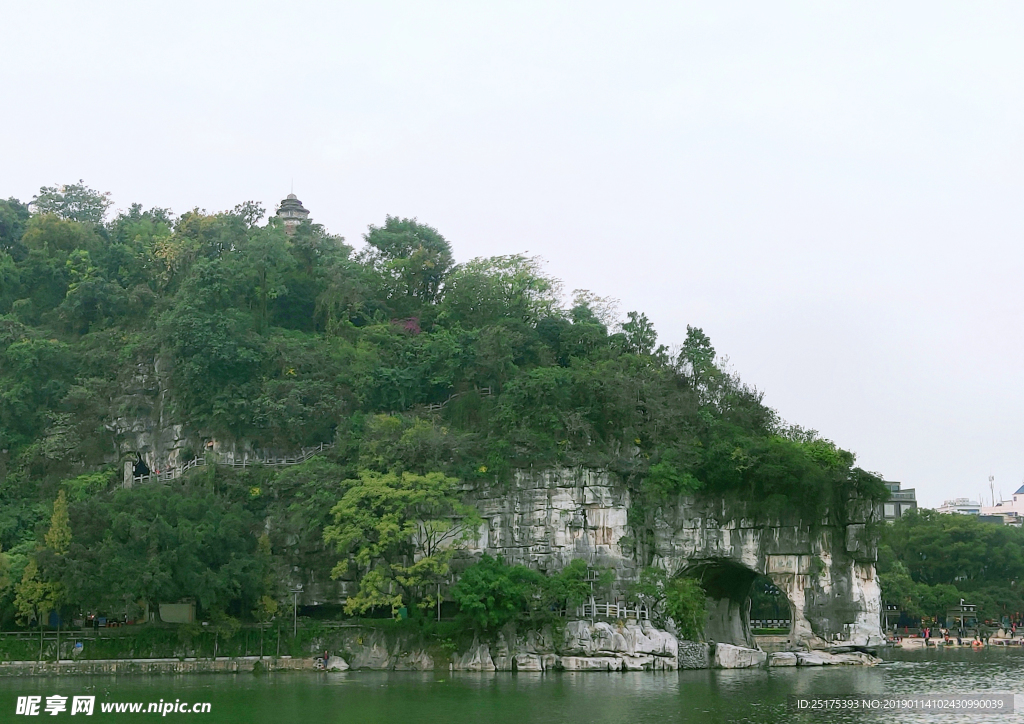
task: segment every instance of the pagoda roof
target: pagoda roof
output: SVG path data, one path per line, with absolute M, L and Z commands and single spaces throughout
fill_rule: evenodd
M 284 210 L 301 212 L 308 214 L 308 210 L 304 208 L 301 201 L 297 198 L 295 194 L 291 193 L 280 203 L 277 213 L 279 214 Z

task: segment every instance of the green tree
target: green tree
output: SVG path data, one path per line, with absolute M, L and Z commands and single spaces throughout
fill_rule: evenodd
M 692 578 L 676 577 L 665 584 L 665 614 L 675 622 L 677 632 L 680 638 L 695 641 L 702 640 L 707 617 L 706 606 L 706 594 L 698 581 Z
M 14 605 L 18 621 L 24 625 L 28 625 L 32 620 L 36 621 L 39 627 L 40 641 L 39 660 L 42 660 L 43 650 L 43 639 L 44 613 L 56 609 L 63 597 L 63 593 L 60 584 L 43 580 L 35 557 L 30 557 L 25 567 L 22 578 L 16 589 Z
M 402 219 L 388 215 L 382 227 L 371 226 L 364 237 L 368 246 L 362 258 L 380 275 L 387 298 L 398 314 L 410 313 L 436 301 L 445 278 L 454 261 L 450 245 L 436 229 L 418 222 L 414 219 Z
M 236 205 L 233 210 L 233 214 L 240 217 L 245 225 L 250 228 L 256 226 L 259 222 L 266 214 L 266 210 L 261 203 L 255 201 L 249 200 Z
M 346 480 L 347 491 L 332 509 L 333 522 L 324 532 L 325 541 L 346 557 L 336 565 L 332 575 L 337 578 L 354 568 L 361 579 L 358 593 L 347 600 L 346 611 L 351 614 L 362 613 L 376 607 L 390 607 L 394 612 L 403 605 L 415 603 L 426 609 L 436 604 L 434 587 L 448 577 L 450 559 L 458 545 L 475 534 L 479 518 L 474 510 L 459 501 L 457 480 L 436 472 L 419 475 L 407 472 L 399 474 L 360 470 L 358 479 Z
M 460 615 L 469 625 L 478 630 L 496 630 L 508 623 L 527 620 L 538 613 L 543 606 L 545 579 L 541 573 L 521 565 L 508 566 L 500 555 L 495 559 L 485 553 L 479 561 L 462 572 L 459 579 L 451 589 L 451 596 L 459 607 Z
M 1024 611 L 1024 595 L 1020 589 L 1024 576 L 1024 532 L 1017 528 L 984 523 L 973 516 L 948 515 L 923 510 L 913 511 L 883 529 L 879 549 L 878 572 L 884 601 L 897 604 L 911 617 L 928 617 L 943 621 L 947 607 L 959 603 L 960 597 L 977 605 L 980 619 L 1000 620 L 1003 615 Z
M 20 288 L 20 271 L 9 253 L 0 250 L 0 315 L 8 313 L 19 296 Z
M 699 328 L 687 325 L 687 334 L 680 351 L 678 359 L 678 364 L 683 374 L 689 381 L 705 403 L 711 401 L 723 384 L 723 374 L 716 365 L 716 352 L 709 337 Z
M 29 206 L 12 197 L 5 200 L 0 200 L 0 251 L 10 252 L 17 261 L 24 258 L 24 248 L 19 244 L 30 216 Z
M 240 503 L 205 490 L 184 491 L 163 486 L 148 486 L 116 491 L 112 496 L 93 496 L 70 506 L 73 540 L 67 554 L 64 579 L 72 599 L 108 609 L 123 606 L 125 600 L 144 601 L 153 606 L 194 597 L 201 611 L 222 611 L 248 616 L 263 593 L 267 561 L 257 550 L 258 541 L 253 532 L 264 525 Z
M 601 297 L 587 289 L 577 289 L 573 291 L 571 308 L 574 319 L 592 319 L 607 328 L 613 326 L 617 321 L 619 300 L 611 297 Z
M 8 327 L 9 335 L 0 334 L 0 445 L 15 452 L 43 434 L 58 406 L 71 388 L 78 365 L 72 347 L 56 339 L 39 338 L 21 325 L 15 324 Z
M 703 483 L 687 470 L 683 454 L 677 449 L 671 448 L 661 455 L 657 462 L 652 464 L 643 480 L 642 489 L 647 497 L 653 501 L 661 503 L 667 502 L 674 496 L 682 494 L 691 494 L 703 488 Z
M 253 229 L 244 248 L 244 267 L 251 279 L 252 307 L 256 310 L 257 330 L 262 334 L 266 333 L 269 322 L 269 303 L 288 293 L 285 278 L 293 262 L 292 258 L 288 251 L 287 237 L 282 230 L 275 228 Z
M 11 566 L 9 558 L 0 545 L 0 600 L 4 599 L 9 593 L 13 585 L 13 581 L 11 575 Z
M 623 323 L 621 327 L 624 337 L 626 350 L 633 354 L 644 355 L 650 355 L 654 353 L 657 339 L 657 334 L 652 324 L 645 314 L 633 311 L 627 313 L 627 322 Z
M 695 641 L 703 640 L 704 628 L 706 621 L 706 595 L 699 582 L 694 579 L 685 577 L 672 577 L 663 569 L 656 567 L 647 567 L 640 570 L 637 581 L 629 585 L 627 590 L 630 597 L 649 608 L 652 618 L 661 625 L 665 625 L 667 619 L 672 619 L 680 638 Z
M 112 204 L 109 192 L 100 193 L 86 186 L 80 179 L 77 184 L 68 184 L 59 186 L 41 187 L 39 193 L 33 200 L 32 205 L 38 213 L 53 214 L 62 219 L 80 222 L 89 222 L 97 225 L 102 223 L 107 210 Z
M 68 510 L 68 505 L 65 491 L 61 489 L 54 503 L 50 526 L 44 538 L 45 547 L 57 555 L 67 554 L 72 538 Z
M 542 318 L 560 315 L 561 283 L 544 272 L 539 257 L 529 257 L 517 254 L 475 259 L 455 268 L 446 280 L 440 317 L 448 323 L 458 323 L 467 328 L 483 327 L 506 319 L 520 321 L 534 327 Z
M 570 612 L 587 601 L 592 595 L 607 591 L 613 578 L 611 570 L 601 570 L 595 580 L 591 575 L 591 570 L 585 560 L 575 558 L 554 575 L 546 579 L 545 594 L 548 609 L 562 609 Z

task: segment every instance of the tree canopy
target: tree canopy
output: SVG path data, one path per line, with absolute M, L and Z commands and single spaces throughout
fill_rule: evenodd
M 1024 529 L 989 523 L 969 515 L 947 515 L 928 510 L 908 512 L 882 531 L 878 568 L 883 597 L 887 602 L 898 605 L 910 617 L 944 622 L 947 608 L 960 604 L 961 598 L 978 606 L 979 619 L 1000 622 L 1005 615 L 1017 621 L 1024 617 Z

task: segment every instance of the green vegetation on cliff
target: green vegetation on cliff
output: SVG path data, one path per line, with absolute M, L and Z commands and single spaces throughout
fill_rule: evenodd
M 755 391 L 721 366 L 706 334 L 692 327 L 678 352 L 662 346 L 647 316 L 633 311 L 617 325 L 608 300 L 580 290 L 565 304 L 560 285 L 534 258 L 513 254 L 456 264 L 451 246 L 437 230 L 413 220 L 391 217 L 368 230 L 360 252 L 318 225 L 303 221 L 292 234 L 251 201 L 219 214 L 132 206 L 105 222 L 110 200 L 80 184 L 42 189 L 31 207 L 16 200 L 0 201 L 0 541 L 0 623 L 10 626 L 32 581 L 58 586 L 63 610 L 136 614 L 144 606 L 191 597 L 204 616 L 267 617 L 269 603 L 288 599 L 282 583 L 292 569 L 350 578 L 359 586 L 348 607 L 352 613 L 400 604 L 429 606 L 439 584 L 450 579 L 446 552 L 423 550 L 423 520 L 436 526 L 428 535 L 447 536 L 452 519 L 474 515 L 460 507 L 458 485 L 506 485 L 517 468 L 561 465 L 607 468 L 621 476 L 634 492 L 632 551 L 642 565 L 649 564 L 648 535 L 660 507 L 683 493 L 755 501 L 758 516 L 798 512 L 809 520 L 842 522 L 850 496 L 878 499 L 885 491 L 877 478 L 854 467 L 853 455 L 805 431 L 785 425 Z M 285 470 L 201 468 L 173 485 L 119 490 L 121 464 L 132 457 L 127 430 L 139 420 L 154 425 L 182 424 L 198 448 L 213 438 L 284 452 L 333 440 L 329 455 Z M 45 538 L 58 493 L 67 499 L 71 543 L 57 553 Z M 167 395 L 157 392 L 166 374 Z

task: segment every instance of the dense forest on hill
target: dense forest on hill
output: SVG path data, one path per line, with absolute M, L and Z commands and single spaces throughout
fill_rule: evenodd
M 521 466 L 588 466 L 612 470 L 633 489 L 631 553 L 646 564 L 645 536 L 660 505 L 681 494 L 712 495 L 756 502 L 761 516 L 797 510 L 809 520 L 842 520 L 850 495 L 879 500 L 886 492 L 878 478 L 855 467 L 853 455 L 805 430 L 784 424 L 759 393 L 723 367 L 707 335 L 693 326 L 678 348 L 665 347 L 645 314 L 630 311 L 620 323 L 610 300 L 582 290 L 567 296 L 537 258 L 514 254 L 459 263 L 443 234 L 417 220 L 393 217 L 369 228 L 358 251 L 317 224 L 303 221 L 292 234 L 253 201 L 219 213 L 131 207 L 111 215 L 109 198 L 81 184 L 43 188 L 30 205 L 11 198 L 0 207 L 0 623 L 29 622 L 43 610 L 128 611 L 145 603 L 195 598 L 204 616 L 268 617 L 285 598 L 282 572 L 299 565 L 356 580 L 360 593 L 349 600 L 348 613 L 430 601 L 434 582 L 446 578 L 448 559 L 442 549 L 417 550 L 416 526 L 427 525 L 438 538 L 454 534 L 450 521 L 473 519 L 457 495 L 461 484 L 505 485 Z M 125 459 L 116 421 L 144 414 L 123 393 L 137 369 L 158 359 L 170 364 L 170 396 L 164 417 L 210 438 L 242 440 L 281 452 L 333 441 L 330 453 L 290 469 L 235 472 L 211 466 L 194 472 L 180 485 L 120 489 L 120 466 Z M 522 592 L 528 574 L 489 560 L 480 584 Z M 574 600 L 573 580 L 549 578 L 531 599 Z

